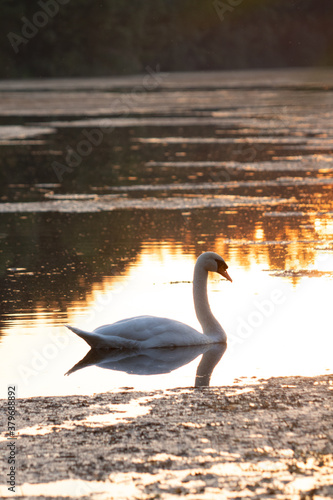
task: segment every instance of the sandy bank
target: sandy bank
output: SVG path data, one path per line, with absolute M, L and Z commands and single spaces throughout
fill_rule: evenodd
M 181 497 L 191 499 L 257 499 L 262 498 L 316 500 L 333 497 L 332 395 L 333 375 L 311 378 L 295 377 L 261 380 L 251 385 L 179 389 L 144 393 L 125 389 L 117 393 L 108 393 L 85 396 L 35 398 L 18 400 L 19 435 L 17 441 L 17 498 L 72 498 L 163 499 Z M 1 497 L 14 496 L 7 490 L 4 479 L 9 464 L 1 460 Z

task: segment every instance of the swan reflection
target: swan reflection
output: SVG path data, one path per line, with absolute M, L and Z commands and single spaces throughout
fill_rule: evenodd
M 189 363 L 202 354 L 202 358 L 198 366 L 195 379 L 195 387 L 209 386 L 211 376 L 215 367 L 222 357 L 227 347 L 226 343 L 216 344 L 169 348 L 164 348 L 148 349 L 139 351 L 127 350 L 120 350 L 116 349 L 112 350 L 91 349 L 84 358 L 74 365 L 65 375 L 69 375 L 81 369 L 91 366 L 97 366 L 106 369 L 123 372 L 135 375 L 156 375 L 169 373 Z

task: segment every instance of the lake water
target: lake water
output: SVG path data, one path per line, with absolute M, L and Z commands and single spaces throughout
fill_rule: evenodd
M 333 70 L 279 70 L 167 75 L 150 71 L 146 75 L 124 78 L 0 82 L 0 162 L 1 166 L 0 241 L 1 284 L 0 353 L 2 396 L 6 396 L 7 384 L 16 384 L 19 397 L 43 395 L 88 394 L 126 387 L 145 390 L 193 386 L 202 352 L 171 352 L 134 360 L 121 356 L 97 360 L 70 375 L 64 376 L 89 351 L 87 344 L 64 327 L 66 323 L 87 330 L 128 317 L 145 314 L 174 318 L 199 329 L 193 308 L 192 293 L 193 266 L 198 255 L 210 249 L 226 259 L 233 283 L 210 276 L 209 295 L 212 310 L 228 334 L 228 348 L 214 368 L 214 355 L 206 363 L 212 370 L 210 385 L 221 385 L 239 380 L 288 375 L 314 375 L 332 372 L 333 331 L 332 322 L 333 250 Z

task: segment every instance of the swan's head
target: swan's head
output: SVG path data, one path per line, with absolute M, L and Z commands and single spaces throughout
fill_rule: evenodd
M 231 282 L 233 282 L 227 271 L 228 266 L 224 260 L 221 256 L 214 252 L 206 252 L 198 257 L 197 264 L 202 266 L 206 271 L 216 272 Z

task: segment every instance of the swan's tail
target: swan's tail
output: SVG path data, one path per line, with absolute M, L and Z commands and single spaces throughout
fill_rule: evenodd
M 87 332 L 71 326 L 69 325 L 64 325 L 69 329 L 80 337 L 88 343 L 91 348 L 98 349 L 138 349 L 139 345 L 137 341 L 116 336 L 104 336 L 95 332 Z
M 73 327 L 67 324 L 65 326 L 84 340 L 88 343 L 91 348 L 96 347 L 96 342 L 97 344 L 98 337 L 96 334 L 89 332 L 84 331 L 79 329 L 80 328 Z

